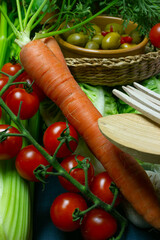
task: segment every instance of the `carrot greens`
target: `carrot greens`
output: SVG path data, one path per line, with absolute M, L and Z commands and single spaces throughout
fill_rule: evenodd
M 98 12 L 93 15 L 90 13 L 89 8 L 85 9 L 86 4 L 79 3 L 78 5 L 76 1 L 72 2 L 63 0 L 61 8 L 57 5 L 58 1 L 50 1 L 48 0 L 40 1 L 41 5 L 37 8 L 34 4 L 38 1 L 32 0 L 26 8 L 26 4 L 24 1 L 16 0 L 19 23 L 19 29 L 14 25 L 7 15 L 6 11 L 0 5 L 0 12 L 5 18 L 16 37 L 15 42 L 21 47 L 27 44 L 31 39 L 31 32 L 39 23 L 48 12 L 51 8 L 53 12 L 53 7 L 55 4 L 55 11 L 58 10 L 56 17 L 56 22 L 53 26 L 48 28 L 42 29 L 41 34 L 40 32 L 36 33 L 33 39 L 38 39 L 47 37 L 52 36 L 66 32 L 69 30 L 65 25 L 63 29 L 58 30 L 61 24 L 65 21 L 69 22 L 74 19 L 75 23 L 70 29 L 79 28 L 88 23 L 97 16 L 101 14 L 115 4 L 119 0 L 113 0 L 106 6 Z M 20 3 L 22 2 L 22 8 Z M 40 13 L 42 16 L 39 17 Z M 67 6 L 66 3 L 67 2 Z

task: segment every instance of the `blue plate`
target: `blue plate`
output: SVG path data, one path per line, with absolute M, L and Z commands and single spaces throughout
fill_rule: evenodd
M 47 185 L 46 183 L 44 191 L 41 183 L 36 183 L 35 186 L 35 190 L 34 213 L 33 240 L 71 240 L 69 239 L 83 240 L 81 239 L 79 231 L 77 231 L 73 233 L 65 233 L 59 230 L 55 227 L 51 221 L 50 216 L 50 207 L 52 203 L 54 198 L 64 191 L 64 190 L 59 183 L 57 177 L 49 177 Z M 160 240 L 160 234 L 158 231 L 150 230 L 144 230 L 140 229 L 129 223 L 129 225 L 122 239 L 123 240 Z

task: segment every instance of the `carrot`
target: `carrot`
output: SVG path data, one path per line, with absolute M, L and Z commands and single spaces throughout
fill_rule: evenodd
M 41 39 L 41 41 L 45 43 L 51 50 L 53 53 L 54 51 L 55 56 L 63 63 L 65 67 L 67 67 L 66 64 L 66 62 L 59 46 L 56 40 L 54 39 L 56 38 L 50 37 L 46 38 Z
M 74 79 L 70 72 L 64 65 L 64 61 L 57 56 L 56 49 L 54 54 L 48 46 L 39 40 L 34 40 L 23 47 L 20 54 L 21 61 L 25 69 L 32 78 L 35 79 L 36 84 L 40 87 L 50 99 L 58 105 L 67 119 L 77 130 L 84 139 L 95 156 L 102 164 L 124 196 L 132 205 L 136 209 L 138 213 L 142 215 L 146 221 L 156 228 L 160 230 L 160 206 L 152 185 L 147 175 L 142 167 L 129 155 L 123 152 L 107 140 L 100 131 L 98 125 L 98 119 L 102 117 L 98 110 L 93 105 Z

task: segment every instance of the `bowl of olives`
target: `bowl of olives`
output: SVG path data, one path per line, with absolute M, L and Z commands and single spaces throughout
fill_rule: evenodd
M 58 42 L 65 57 L 72 58 L 82 58 L 86 57 L 91 58 L 116 58 L 136 55 L 145 53 L 145 47 L 149 39 L 141 36 L 137 29 L 137 25 L 130 21 L 125 28 L 122 19 L 120 18 L 109 16 L 98 16 L 91 21 L 92 25 L 91 29 L 87 33 L 79 32 L 75 29 L 70 30 L 61 35 L 57 35 L 56 38 Z M 72 25 L 68 25 L 69 28 Z

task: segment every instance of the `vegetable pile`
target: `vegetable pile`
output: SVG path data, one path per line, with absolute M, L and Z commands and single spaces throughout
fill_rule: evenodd
M 68 2 L 69 10 L 66 9 L 66 1 L 63 1 L 60 8 L 58 2 L 45 0 L 39 5 L 35 0 L 29 1 L 29 5 L 24 5 L 28 2 L 16 0 L 17 10 L 12 12 L 19 18 L 19 23 L 13 24 L 7 14 L 7 6 L 4 1 L 0 6 L 1 16 L 6 25 L 15 35 L 15 41 L 19 46 L 10 56 L 18 57 L 18 61 L 8 61 L 9 54 L 5 53 L 1 63 L 0 90 L 1 121 L 0 130 L 0 162 L 2 166 L 0 176 L 1 183 L 0 192 L 0 216 L 2 223 L 0 227 L 0 239 L 31 239 L 31 213 L 33 199 L 30 182 L 41 182 L 45 185 L 51 176 L 56 175 L 66 191 L 53 200 L 50 210 L 50 215 L 53 222 L 58 229 L 69 232 L 80 229 L 83 239 L 108 239 L 112 237 L 117 240 L 122 239 L 128 221 L 119 211 L 117 207 L 125 198 L 150 226 L 160 230 L 160 205 L 154 188 L 148 176 L 143 167 L 139 162 L 117 148 L 106 139 L 99 130 L 97 121 L 99 117 L 111 114 L 118 114 L 129 107 L 122 107 L 123 103 L 112 96 L 111 88 L 83 84 L 78 84 L 70 72 L 60 49 L 56 41 L 52 36 L 58 34 L 68 32 L 67 28 L 57 31 L 60 22 L 66 18 L 70 23 L 71 17 L 71 11 L 73 7 L 74 18 L 78 10 L 79 15 L 83 20 L 70 28 L 81 27 L 99 14 L 105 11 L 118 2 L 117 0 L 111 2 L 93 16 L 88 7 L 84 13 L 80 3 L 76 5 L 77 1 Z M 58 10 L 57 16 L 58 20 L 51 27 L 47 23 L 48 19 L 43 26 L 42 32 L 36 33 L 35 28 L 39 28 L 41 20 L 49 10 L 54 10 Z M 145 81 L 143 83 L 159 92 L 159 75 Z M 10 205 L 9 211 L 5 212 L 7 202 L 6 197 L 12 197 L 12 191 L 17 195 L 16 204 Z M 11 215 L 16 211 L 16 216 L 22 216 L 19 224 Z M 8 179 L 15 187 L 10 190 L 7 186 Z M 3 40 L 14 38 L 12 33 Z M 16 4 L 12 0 L 12 10 Z M 86 14 L 86 20 L 82 18 L 82 14 Z M 43 130 L 41 122 L 46 124 Z M 10 167 L 12 172 L 9 180 L 10 171 Z M 98 163 L 101 170 L 97 169 Z M 22 208 L 18 206 L 20 201 Z M 56 29 L 53 33 L 52 27 Z M 7 196 L 4 190 L 8 191 Z M 38 15 L 42 13 L 38 20 Z M 83 7 L 88 6 L 84 3 Z M 66 10 L 65 16 L 63 10 Z M 99 225 L 95 219 L 98 219 Z

